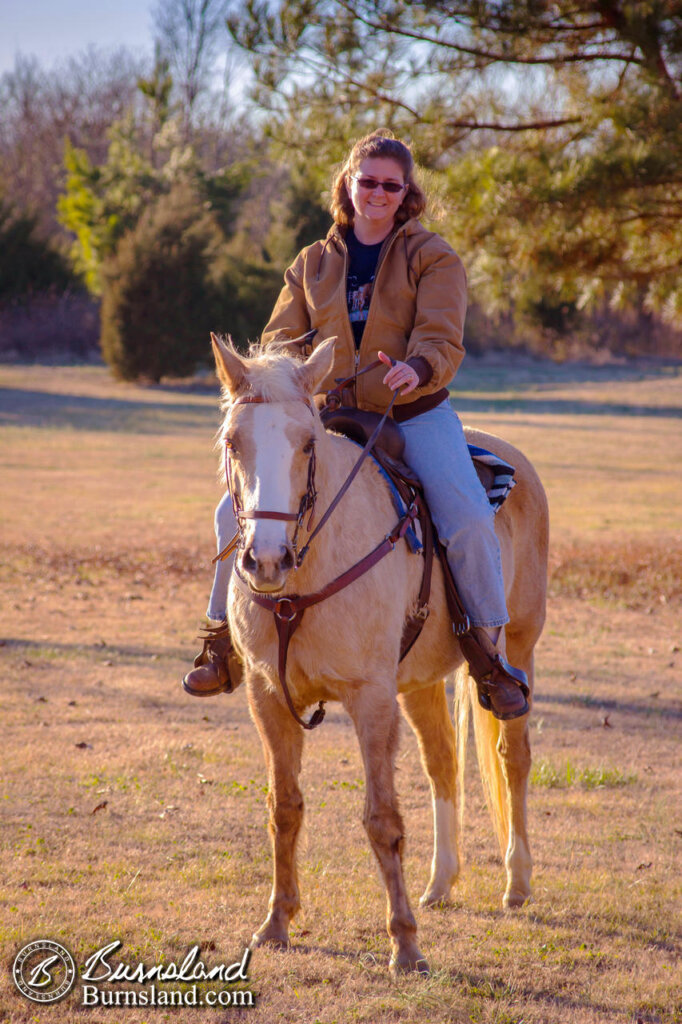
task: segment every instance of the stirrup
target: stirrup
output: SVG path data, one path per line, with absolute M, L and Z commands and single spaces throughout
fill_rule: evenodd
M 183 689 L 192 696 L 201 697 L 215 696 L 222 692 L 231 693 L 242 681 L 241 673 L 233 679 L 230 668 L 230 658 L 234 659 L 232 669 L 235 669 L 234 661 L 242 666 L 232 643 L 229 625 L 226 621 L 214 626 L 206 626 L 198 638 L 204 641 L 202 650 L 194 659 L 194 669 L 185 676 L 182 681 Z M 194 684 L 199 682 L 198 678 L 193 680 L 193 676 L 201 677 L 203 668 L 209 673 L 214 672 L 215 684 L 210 689 L 198 688 Z
M 524 716 L 530 709 L 528 699 L 530 692 L 527 675 L 523 670 L 513 666 L 498 652 L 495 657 L 495 664 L 489 673 L 485 676 L 476 680 L 479 704 L 486 710 L 490 712 L 499 720 L 511 720 Z M 496 711 L 490 698 L 489 690 L 493 690 L 500 685 L 494 678 L 498 671 L 505 676 L 518 687 L 523 698 L 523 706 L 515 710 L 507 712 L 500 712 Z
M 182 685 L 185 692 L 192 696 L 203 698 L 215 696 L 221 693 L 232 693 L 234 688 L 228 671 L 224 673 L 226 679 L 222 680 L 222 674 L 217 666 L 210 663 L 195 668 L 184 677 L 182 681 Z M 192 678 L 204 670 L 215 673 L 215 684 L 209 689 L 203 689 L 196 687 L 197 680 Z

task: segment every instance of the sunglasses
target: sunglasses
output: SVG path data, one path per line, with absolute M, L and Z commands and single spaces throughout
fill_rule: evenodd
M 356 181 L 360 188 L 372 191 L 380 187 L 387 193 L 396 194 L 407 188 L 407 184 L 402 184 L 392 181 L 387 181 L 383 182 L 370 177 L 363 177 L 351 175 L 352 179 Z

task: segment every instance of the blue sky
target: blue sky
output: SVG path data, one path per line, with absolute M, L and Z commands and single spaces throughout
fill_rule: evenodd
M 26 56 L 35 56 L 43 67 L 47 68 L 85 49 L 90 45 L 110 49 L 123 45 L 141 54 L 153 52 L 153 25 L 151 11 L 155 5 L 154 0 L 46 0 L 0 0 L 0 73 L 12 69 L 18 52 Z

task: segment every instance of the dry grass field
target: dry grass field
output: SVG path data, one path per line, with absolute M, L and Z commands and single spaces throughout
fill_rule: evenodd
M 10 967 L 18 950 L 31 939 L 50 938 L 66 945 L 80 966 L 95 950 L 120 938 L 119 959 L 131 965 L 180 962 L 194 943 L 208 965 L 238 961 L 266 910 L 271 872 L 262 753 L 242 692 L 202 702 L 184 695 L 178 684 L 192 657 L 211 576 L 213 507 L 219 495 L 212 439 L 219 420 L 214 392 L 198 386 L 140 389 L 113 383 L 102 368 L 0 367 L 0 652 L 2 705 L 0 1019 L 15 1024 L 143 1024 L 149 1022 L 356 1024 L 475 1022 L 482 1024 L 669 1024 L 682 1020 L 680 958 L 682 815 L 680 737 L 682 721 L 681 522 L 678 476 L 682 444 L 682 372 L 673 366 L 563 366 L 470 360 L 461 375 L 455 403 L 466 422 L 505 436 L 531 456 L 547 487 L 552 515 L 551 592 L 547 625 L 539 646 L 537 697 L 530 722 L 534 761 L 528 813 L 535 866 L 532 902 L 514 914 L 502 911 L 503 872 L 470 748 L 464 873 L 449 906 L 417 912 L 421 946 L 432 965 L 429 978 L 389 976 L 383 892 L 361 823 L 364 782 L 354 734 L 347 718 L 331 706 L 324 725 L 308 739 L 303 778 L 307 825 L 299 852 L 304 905 L 287 952 L 256 950 L 249 967 L 250 1009 L 82 1007 L 81 986 L 52 1007 L 28 1002 L 13 986 Z M 428 879 L 432 837 L 429 796 L 413 736 L 403 728 L 398 779 L 407 831 L 406 876 L 414 907 Z

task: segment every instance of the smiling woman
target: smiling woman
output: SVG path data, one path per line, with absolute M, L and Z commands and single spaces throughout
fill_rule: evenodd
M 354 233 L 360 242 L 367 245 L 383 241 L 393 225 L 407 185 L 402 181 L 402 169 L 395 161 L 385 158 L 367 158 L 360 163 L 357 174 L 349 176 L 351 201 L 355 211 L 354 224 Z

